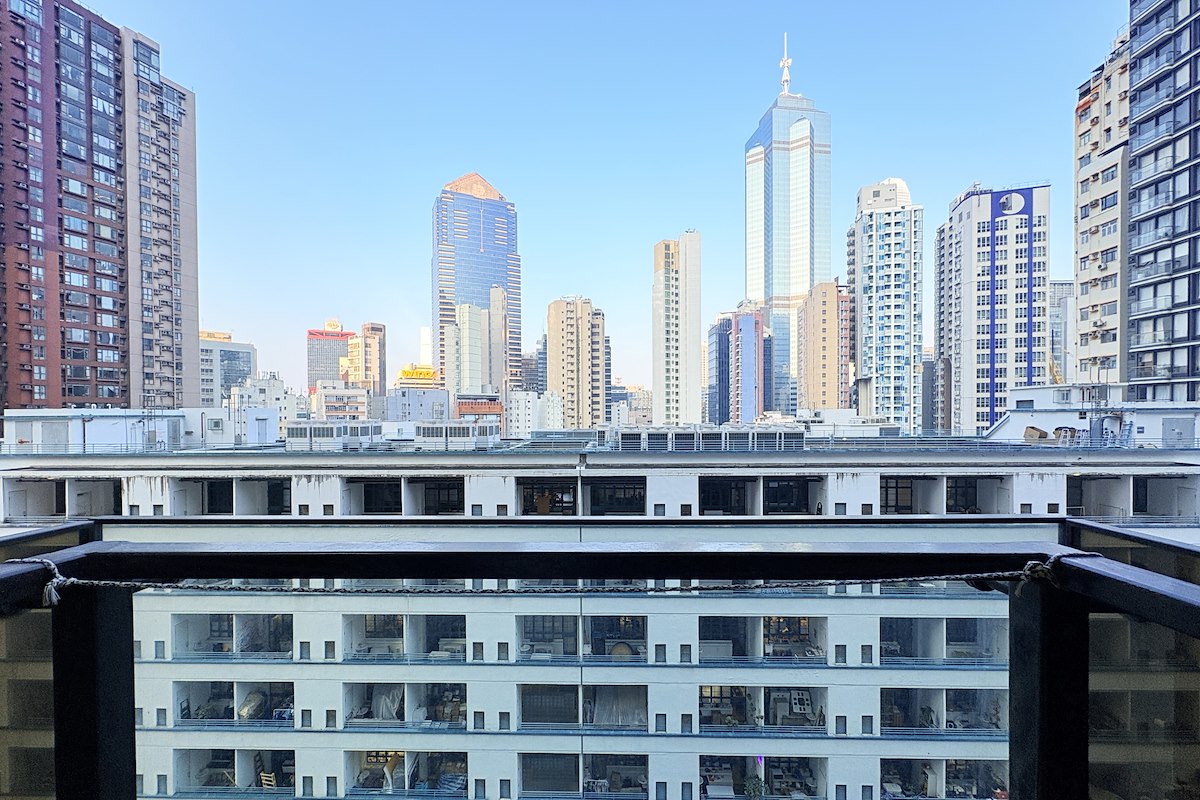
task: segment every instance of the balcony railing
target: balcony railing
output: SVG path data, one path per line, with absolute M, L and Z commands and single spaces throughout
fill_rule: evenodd
M 1152 109 L 1162 103 L 1174 97 L 1174 86 L 1168 86 L 1154 92 L 1141 95 L 1130 105 L 1130 115 L 1137 116 Z
M 1163 226 L 1143 233 L 1130 236 L 1129 245 L 1132 250 L 1151 245 L 1171 238 L 1175 232 L 1173 226 Z
M 1152 128 L 1141 130 L 1131 138 L 1131 149 L 1136 150 L 1145 147 L 1173 133 L 1175 129 L 1175 124 L 1174 120 L 1168 120 Z
M 1136 0 L 1130 7 L 1130 22 L 1136 22 L 1138 18 L 1156 7 L 1161 6 L 1165 0 Z
M 1162 275 L 1171 273 L 1176 260 L 1169 261 L 1161 261 L 1132 268 L 1129 273 L 1130 282 L 1137 282 Z
M 1135 38 L 1133 53 L 1137 53 L 1157 39 L 1161 34 L 1175 25 L 1176 21 L 1174 14 L 1167 14 L 1155 22 L 1151 25 L 1140 27 Z
M 1130 181 L 1131 185 L 1137 184 L 1168 172 L 1174 165 L 1174 155 L 1168 155 L 1159 158 L 1148 165 L 1131 170 L 1130 175 Z
M 1001 544 L 958 542 L 895 545 L 875 536 L 904 523 L 893 517 L 868 530 L 857 520 L 863 542 L 814 543 L 797 536 L 788 543 L 639 543 L 525 544 L 454 541 L 447 542 L 203 543 L 100 541 L 53 552 L 47 557 L 75 584 L 59 584 L 54 612 L 55 776 L 60 797 L 98 797 L 133 800 L 135 759 L 132 599 L 134 590 L 145 585 L 198 577 L 379 579 L 413 574 L 431 577 L 529 578 L 550 573 L 586 577 L 723 580 L 750 575 L 781 581 L 832 579 L 879 584 L 916 575 L 946 577 L 968 575 L 979 590 L 1000 590 L 1008 597 L 1011 674 L 1007 715 L 1010 731 L 1010 796 L 1045 800 L 1087 796 L 1089 610 L 1141 617 L 1185 636 L 1200 637 L 1200 586 L 1091 553 L 1045 542 Z M 0 564 L 0 614 L 42 606 L 49 570 L 39 563 Z M 1072 540 L 1106 529 L 1082 521 L 1058 519 L 1062 538 Z M 254 788 L 180 787 L 178 796 L 192 788 L 216 796 L 271 794 Z M 1045 517 L 1008 522 L 1020 531 Z M 270 525 L 272 521 L 245 519 L 242 526 Z M 977 520 L 952 517 L 954 525 L 977 524 Z
M 1139 216 L 1161 208 L 1169 204 L 1173 199 L 1173 192 L 1169 191 L 1165 191 L 1145 198 L 1132 204 L 1130 208 L 1130 212 L 1131 216 Z
M 1130 314 L 1139 314 L 1153 311 L 1169 309 L 1173 304 L 1172 298 L 1168 296 L 1159 296 L 1130 302 L 1129 308 Z
M 1131 71 L 1131 77 L 1130 82 L 1131 86 L 1135 86 L 1167 66 L 1174 63 L 1178 53 L 1171 49 L 1151 59 L 1143 61 Z
M 1171 336 L 1170 332 L 1163 330 L 1156 330 L 1147 332 L 1134 334 L 1130 336 L 1129 343 L 1129 347 L 1136 347 L 1149 346 L 1167 343 L 1171 340 Z

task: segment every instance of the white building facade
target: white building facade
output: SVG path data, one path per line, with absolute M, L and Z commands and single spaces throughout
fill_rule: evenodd
M 1008 642 L 1005 595 L 942 581 L 803 590 L 672 580 L 651 593 L 651 581 L 622 582 L 622 593 L 592 594 L 604 581 L 578 585 L 570 575 L 519 582 L 464 578 L 282 582 L 329 591 L 320 596 L 220 590 L 143 592 L 135 596 L 134 641 L 139 793 L 178 796 L 217 790 L 255 792 L 269 781 L 302 796 L 396 793 L 497 798 L 549 792 L 599 800 L 744 796 L 749 777 L 761 776 L 768 796 L 838 797 L 888 791 L 898 796 L 991 798 L 1007 789 Z M 671 540 L 835 544 L 868 534 L 875 542 L 1057 541 L 1059 516 L 1070 498 L 1090 508 L 1164 515 L 1194 513 L 1200 469 L 1177 450 L 1077 449 L 1068 468 L 1059 449 L 998 447 L 984 459 L 978 447 L 930 452 L 857 449 L 852 464 L 839 452 L 810 450 L 800 468 L 793 452 L 746 451 L 730 438 L 727 453 L 661 452 L 648 445 L 634 452 L 396 453 L 307 453 L 302 463 L 279 453 L 239 453 L 232 478 L 230 454 L 13 457 L 0 472 L 0 511 L 8 524 L 57 514 L 123 514 L 103 524 L 106 541 L 383 541 L 408 534 L 424 541 L 593 542 Z M 415 590 L 408 594 L 355 594 L 365 587 Z M 902 516 L 951 514 L 938 522 Z
M 663 240 L 654 247 L 652 310 L 653 419 L 656 424 L 684 424 L 701 422 L 702 412 L 703 376 L 701 313 L 701 238 L 697 231 L 687 231 L 676 240 Z
M 1076 329 L 1070 343 L 1071 363 L 1063 365 L 1065 379 L 1102 383 L 1124 382 L 1129 376 L 1127 324 L 1130 310 L 1138 309 L 1138 315 L 1154 310 L 1153 304 L 1127 301 L 1128 228 L 1131 203 L 1127 198 L 1129 181 L 1129 36 L 1127 30 L 1116 42 L 1105 63 L 1095 69 L 1087 81 L 1080 86 L 1075 114 L 1075 256 L 1074 269 Z
M 922 308 L 923 206 L 913 204 L 906 182 L 897 178 L 891 178 L 859 190 L 853 236 L 854 281 L 849 288 L 853 293 L 851 319 L 859 415 L 870 417 L 881 416 L 900 425 L 906 434 L 918 434 L 921 429 L 922 386 L 919 378 L 923 340 Z
M 974 184 L 951 203 L 948 221 L 938 227 L 935 240 L 936 340 L 938 374 L 936 406 L 939 430 L 956 434 L 982 434 L 1005 414 L 1008 387 L 1046 384 L 1049 370 L 1048 279 L 1049 187 L 1044 185 L 993 191 Z

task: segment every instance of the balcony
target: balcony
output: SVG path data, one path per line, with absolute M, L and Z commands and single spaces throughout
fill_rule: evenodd
M 1169 50 L 1151 59 L 1141 61 L 1131 70 L 1130 87 L 1136 86 L 1157 73 L 1164 68 L 1174 63 L 1178 55 L 1177 51 Z M 1135 143 L 1134 148 L 1138 147 Z
M 1175 14 L 1166 14 L 1151 25 L 1139 26 L 1134 41 L 1133 53 L 1135 54 L 1143 50 L 1159 38 L 1165 32 L 1171 29 L 1176 23 Z M 1136 111 L 1130 112 L 1136 114 Z
M 1171 332 L 1164 330 L 1154 330 L 1154 331 L 1132 334 L 1129 338 L 1129 344 L 1130 348 L 1152 346 L 1171 342 Z
M 1153 92 L 1139 95 L 1137 99 L 1132 102 L 1130 106 L 1130 114 L 1136 117 L 1152 110 L 1161 104 L 1173 98 L 1175 93 L 1173 86 L 1168 86 Z
M 1008 664 L 1008 626 L 1006 620 L 997 618 L 887 618 L 880 619 L 880 664 L 887 667 L 922 668 L 943 666 L 961 668 L 1002 669 Z
M 1129 309 L 1130 314 L 1140 314 L 1168 309 L 1172 307 L 1173 301 L 1170 296 L 1158 296 L 1130 302 Z
M 1161 157 L 1145 166 L 1132 169 L 1130 173 L 1130 182 L 1131 186 L 1139 184 L 1157 177 L 1166 173 L 1173 168 L 1175 160 L 1173 154 Z
M 174 649 L 172 658 L 177 661 L 202 661 L 225 660 L 260 661 L 290 660 L 292 656 L 292 616 L 285 614 L 178 614 L 173 617 L 174 637 Z
M 55 695 L 60 699 L 55 711 L 56 783 L 60 796 L 132 799 L 134 770 L 132 588 L 86 581 L 176 581 L 186 577 L 213 579 L 382 579 L 415 574 L 434 579 L 462 574 L 530 580 L 546 569 L 584 579 L 725 580 L 748 575 L 766 580 L 843 579 L 879 584 L 923 574 L 942 584 L 952 575 L 978 574 L 975 591 L 1008 599 L 1011 689 L 974 687 L 904 690 L 935 693 L 891 702 L 920 718 L 925 707 L 935 711 L 939 730 L 973 732 L 965 738 L 985 739 L 1010 728 L 1010 760 L 928 757 L 880 759 L 880 784 L 890 796 L 988 796 L 1003 790 L 1027 798 L 1085 797 L 1089 780 L 1089 728 L 1101 734 L 1092 749 L 1105 758 L 1105 734 L 1124 750 L 1091 772 L 1090 780 L 1127 790 L 1148 780 L 1138 748 L 1192 741 L 1200 705 L 1194 690 L 1167 691 L 1146 684 L 1146 667 L 1195 662 L 1200 649 L 1188 642 L 1200 637 L 1200 586 L 1121 561 L 1132 558 L 1173 574 L 1199 575 L 1200 550 L 1178 546 L 1160 559 L 1139 552 L 1165 546 L 1134 537 L 1106 546 L 1112 528 L 1071 520 L 1059 523 L 1062 544 L 888 543 L 882 535 L 905 522 L 892 518 L 883 523 L 863 522 L 863 543 L 692 544 L 544 544 L 516 549 L 509 543 L 335 542 L 261 545 L 248 543 L 143 543 L 120 541 L 119 521 L 104 524 L 114 540 L 57 550 L 49 556 L 62 572 L 83 582 L 60 586 L 53 645 Z M 267 794 L 298 783 L 298 751 L 248 747 L 241 741 L 227 750 L 175 746 L 166 794 Z M 735 797 L 755 775 L 768 784 L 770 796 L 827 794 L 821 758 L 728 755 L 694 754 L 709 791 Z M 820 715 L 822 687 L 750 686 L 730 682 L 709 698 L 724 704 L 727 687 L 735 727 L 788 728 L 796 715 Z M 393 785 L 407 794 L 464 794 L 471 774 L 466 753 L 409 750 L 392 767 Z M 40 563 L 0 564 L 0 590 L 4 613 L 41 606 L 47 571 Z M 381 793 L 373 783 L 398 753 L 367 749 L 371 731 L 363 731 L 363 745 L 345 753 L 344 785 L 349 793 Z M 540 774 L 541 754 L 521 754 L 524 775 L 557 775 L 545 788 L 519 782 L 520 791 L 600 792 L 600 777 L 583 762 Z M 404 684 L 405 704 L 449 706 L 452 719 L 462 719 L 468 698 L 455 696 L 455 684 Z M 1147 692 L 1143 697 L 1089 699 L 1089 662 L 1092 655 L 1112 665 L 1099 692 Z M 946 635 L 946 645 L 986 646 L 989 637 L 963 630 Z M 246 683 L 244 695 L 234 680 L 234 704 L 256 692 L 275 698 L 275 688 Z M 1147 618 L 1171 634 L 1142 636 L 1132 632 Z M 639 794 L 642 775 L 621 775 L 621 789 Z M 210 698 L 227 698 L 227 688 L 208 686 Z M 1090 637 L 1097 618 L 1111 629 Z M 1071 546 L 1103 551 L 1108 557 L 1080 552 Z M 1020 574 L 1028 576 L 1017 593 L 1012 587 Z M 1046 566 L 1022 573 L 1030 561 Z M 174 669 L 165 658 L 154 670 Z M 246 526 L 270 523 L 247 519 Z
M 1187 366 L 1181 365 L 1134 364 L 1130 368 L 1130 377 L 1136 379 L 1168 379 L 1186 376 L 1188 372 Z
M 1166 190 L 1156 194 L 1145 198 L 1139 201 L 1132 203 L 1130 207 L 1130 213 L 1131 217 L 1135 217 L 1143 215 L 1164 207 L 1172 202 L 1173 198 L 1173 191 Z
M 1164 0 L 1135 0 L 1130 7 L 1130 22 L 1134 23 L 1142 16 L 1154 9 L 1163 5 Z
M 1135 250 L 1162 242 L 1169 239 L 1174 236 L 1175 232 L 1173 226 L 1163 226 L 1158 228 L 1133 235 L 1129 238 L 1129 246 L 1131 250 Z
M 1159 261 L 1134 267 L 1129 271 L 1129 279 L 1131 283 L 1135 283 L 1162 275 L 1170 274 L 1173 270 L 1176 264 L 1182 262 L 1181 258 L 1168 261 Z

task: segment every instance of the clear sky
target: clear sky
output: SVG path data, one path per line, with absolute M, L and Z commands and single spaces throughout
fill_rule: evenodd
M 1128 0 L 1010 0 L 1006 3 L 920 2 L 606 2 L 307 2 L 266 0 L 89 0 L 98 13 L 160 42 L 164 74 L 197 92 L 201 325 L 257 344 L 261 370 L 278 370 L 297 388 L 305 384 L 305 330 L 334 315 L 350 328 L 369 320 L 387 324 L 390 374 L 417 356 L 418 330 L 430 317 L 431 207 L 442 185 L 477 170 L 518 207 L 526 350 L 544 330 L 547 302 L 563 294 L 587 295 L 605 311 L 614 351 L 614 373 L 630 382 L 648 382 L 652 246 L 691 227 L 702 233 L 704 324 L 744 296 L 743 145 L 779 90 L 782 33 L 788 30 L 793 92 L 803 93 L 833 115 L 833 274 L 844 274 L 844 241 L 859 187 L 892 175 L 904 178 L 926 211 L 926 285 L 934 265 L 929 244 L 953 197 L 976 180 L 995 187 L 1048 180 L 1052 187 L 1051 273 L 1068 278 L 1072 260 L 1073 113 L 1077 88 L 1102 61 L 1128 15 Z

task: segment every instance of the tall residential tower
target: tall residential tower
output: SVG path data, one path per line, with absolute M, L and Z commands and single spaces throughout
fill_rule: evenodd
M 652 306 L 653 419 L 655 424 L 669 425 L 701 423 L 702 383 L 700 301 L 700 233 L 688 230 L 676 240 L 664 240 L 654 246 Z
M 160 75 L 160 46 L 140 34 L 112 24 L 72 1 L 11 0 L 0 20 L 0 37 L 9 53 L 0 68 L 9 96 L 4 117 L 6 151 L 0 171 L 4 194 L 0 247 L 4 280 L 0 284 L 0 307 L 5 324 L 0 334 L 0 398 L 5 408 L 48 408 L 89 404 L 165 408 L 200 406 L 194 95 Z
M 773 409 L 789 415 L 797 408 L 797 382 L 802 354 L 794 344 L 797 308 L 813 286 L 831 280 L 831 138 L 829 114 L 817 109 L 812 100 L 789 92 L 791 60 L 787 56 L 786 35 L 780 93 L 745 146 L 746 236 L 746 298 L 764 305 L 765 321 L 773 337 Z
M 882 416 L 900 425 L 903 432 L 915 435 L 921 431 L 921 382 L 919 377 L 922 347 L 922 286 L 923 206 L 913 204 L 906 182 L 898 178 L 890 178 L 859 190 L 855 220 L 848 246 L 848 273 L 853 263 L 851 310 L 852 345 L 851 354 L 855 359 L 858 409 L 861 416 Z
M 1129 392 L 1132 399 L 1200 401 L 1200 318 L 1195 310 L 1200 303 L 1200 259 L 1196 254 L 1200 224 L 1192 202 L 1200 191 L 1195 169 L 1200 160 L 1196 137 L 1197 112 L 1195 71 L 1200 65 L 1200 39 L 1195 34 L 1200 18 L 1200 5 L 1159 0 L 1132 0 L 1131 7 L 1129 92 L 1130 107 L 1128 283 L 1129 323 L 1127 327 Z
M 1119 37 L 1104 64 L 1097 67 L 1079 89 L 1075 115 L 1075 226 L 1074 295 L 1077 301 L 1073 328 L 1078 332 L 1066 345 L 1060 366 L 1065 379 L 1093 383 L 1124 382 L 1128 375 L 1128 268 L 1128 226 L 1131 202 L 1127 199 L 1129 179 L 1129 37 L 1127 31 Z M 1139 316 L 1154 309 L 1135 303 Z
M 1044 185 L 993 191 L 975 184 L 962 193 L 950 206 L 948 221 L 938 227 L 935 242 L 935 270 L 938 382 L 936 407 L 939 431 L 965 435 L 982 434 L 1005 414 L 1009 387 L 1046 385 L 1049 363 L 1047 239 L 1048 235 L 1049 187 Z
M 588 298 L 564 297 L 550 302 L 547 318 L 547 359 L 546 389 L 562 399 L 563 425 L 569 429 L 599 428 L 605 423 L 606 401 L 606 357 L 604 315 Z
M 446 369 L 446 327 L 455 324 L 458 306 L 469 305 L 481 310 L 490 310 L 494 286 L 503 289 L 507 326 L 504 370 L 507 383 L 516 386 L 521 376 L 521 260 L 517 250 L 517 219 L 514 205 L 477 173 L 470 173 L 446 185 L 435 203 L 433 216 L 434 252 L 432 263 L 432 306 L 434 367 L 444 376 Z

